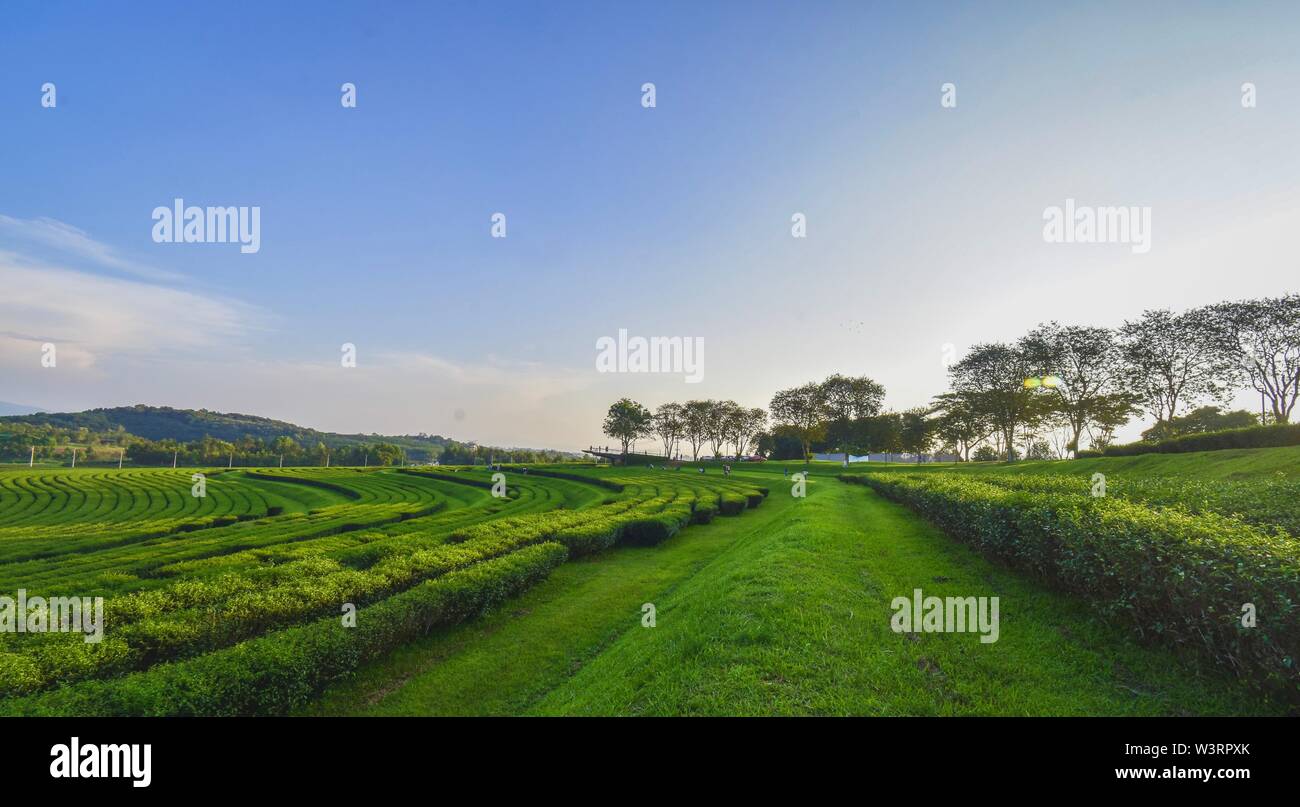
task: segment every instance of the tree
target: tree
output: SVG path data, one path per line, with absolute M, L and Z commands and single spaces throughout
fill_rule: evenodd
M 1208 397 L 1218 400 L 1225 399 L 1233 371 L 1230 363 L 1225 359 L 1219 334 L 1206 310 L 1193 310 L 1177 316 L 1168 310 L 1147 310 L 1138 321 L 1126 321 L 1120 330 L 1120 353 L 1124 362 L 1124 379 L 1127 387 L 1158 423 L 1170 420 L 1197 401 Z
M 884 387 L 868 377 L 848 377 L 837 373 L 827 378 L 821 385 L 820 393 L 828 438 L 842 451 L 846 463 L 851 451 L 860 445 L 861 420 L 878 415 L 885 395 Z
M 886 412 L 860 420 L 858 425 L 859 443 L 866 452 L 875 451 L 885 453 L 892 453 L 902 450 L 902 416 L 896 412 Z
M 1132 416 L 1132 406 L 1127 404 L 1124 412 L 1115 411 L 1111 413 L 1101 412 L 1094 419 L 1093 423 L 1088 427 L 1090 448 L 1097 451 L 1103 451 L 1113 443 L 1115 431 L 1129 421 Z
M 1183 416 L 1176 417 L 1166 422 L 1158 423 L 1142 433 L 1142 440 L 1151 441 L 1171 438 L 1187 434 L 1211 432 L 1259 425 L 1259 417 L 1253 413 L 1245 410 L 1227 412 L 1216 406 L 1204 406 L 1196 409 Z
M 799 438 L 805 463 L 808 461 L 810 444 L 822 427 L 824 411 L 824 400 L 822 386 L 813 382 L 801 386 L 779 391 L 773 397 L 770 406 L 771 416 L 778 424 L 786 426 Z
M 923 407 L 919 407 L 906 410 L 901 414 L 900 444 L 905 451 L 916 454 L 918 464 L 921 460 L 921 456 L 929 449 L 935 437 L 934 422 L 928 418 L 929 410 Z
M 806 457 L 806 453 L 803 448 L 803 442 L 795 430 L 787 426 L 777 426 L 769 432 L 771 447 L 767 456 L 774 460 L 783 460 L 800 459 Z
M 205 436 L 200 442 L 199 452 L 200 460 L 203 464 L 215 463 L 221 460 L 225 460 L 234 451 L 235 447 L 232 443 L 209 436 Z
M 700 449 L 707 440 L 711 429 L 711 420 L 713 413 L 713 404 L 709 401 L 693 400 L 686 402 L 683 406 L 683 435 L 692 447 L 692 460 L 698 460 Z
M 736 405 L 734 409 L 730 409 L 724 422 L 724 431 L 729 442 L 733 444 L 737 459 L 745 455 L 750 444 L 755 442 L 759 433 L 763 430 L 767 421 L 767 414 L 762 408 L 752 408 L 748 409 Z
M 300 454 L 301 450 L 298 444 L 292 437 L 286 436 L 280 436 L 274 439 L 273 449 L 277 455 L 290 458 L 290 465 L 296 464 L 292 460 Z
M 1026 444 L 1025 459 L 1032 460 L 1049 460 L 1058 458 L 1054 454 L 1051 445 L 1045 440 L 1031 440 Z
M 1021 339 L 1020 344 L 1030 363 L 1032 376 L 1052 378 L 1052 384 L 1040 388 L 1050 396 L 1053 408 L 1071 435 L 1065 447 L 1077 452 L 1081 435 L 1103 413 L 1110 415 L 1126 401 L 1133 403 L 1133 396 L 1123 388 L 1124 375 L 1119 346 L 1112 331 L 1105 328 L 1072 326 L 1064 327 L 1053 321 L 1039 326 Z
M 1293 293 L 1281 297 L 1223 303 L 1209 307 L 1207 314 L 1214 332 L 1217 344 L 1224 357 L 1261 395 L 1261 405 L 1266 399 L 1272 422 L 1287 423 L 1300 395 L 1300 294 Z
M 735 401 L 717 401 L 711 400 L 707 402 L 710 408 L 708 426 L 706 430 L 713 457 L 717 458 L 722 455 L 724 445 L 728 439 L 728 420 L 743 410 Z
M 663 443 L 665 456 L 671 459 L 675 454 L 675 447 L 683 435 L 684 427 L 684 414 L 683 405 L 676 403 L 666 403 L 661 405 L 656 409 L 653 420 L 653 429 Z
M 936 427 L 936 432 L 940 438 L 955 446 L 965 461 L 970 461 L 970 450 L 977 444 L 987 438 L 993 430 L 985 414 L 977 408 L 974 397 L 954 392 L 949 392 L 936 396 L 934 410 L 940 413 Z
M 630 444 L 640 437 L 647 436 L 650 432 L 653 416 L 643 405 L 624 397 L 610 406 L 603 425 L 603 434 L 620 441 L 623 455 L 628 455 Z
M 403 452 L 400 446 L 393 444 L 380 442 L 370 447 L 368 453 L 371 464 L 388 466 L 401 464 L 403 457 Z
M 1031 376 L 1032 364 L 1021 348 L 999 343 L 987 343 L 974 345 L 965 357 L 951 366 L 949 371 L 954 391 L 965 396 L 982 416 L 986 417 L 1000 435 L 1008 462 L 1015 457 L 1014 444 L 1016 431 L 1024 425 L 1030 417 L 1035 403 L 1032 390 L 1026 387 L 1025 380 Z

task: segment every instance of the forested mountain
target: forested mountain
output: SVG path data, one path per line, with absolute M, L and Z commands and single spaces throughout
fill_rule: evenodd
M 62 459 L 70 446 L 81 446 L 92 458 L 102 454 L 115 458 L 121 447 L 134 462 L 151 465 L 170 461 L 177 450 L 183 460 L 210 462 L 230 454 L 257 465 L 279 461 L 282 455 L 286 464 L 323 464 L 331 454 L 336 464 L 427 462 L 442 458 L 446 461 L 471 463 L 476 460 L 537 461 L 554 452 L 492 448 L 422 433 L 414 435 L 345 434 L 326 432 L 279 420 L 244 414 L 137 405 L 128 407 L 101 408 L 72 413 L 36 413 L 0 417 L 0 459 L 27 460 L 34 445 L 37 458 Z

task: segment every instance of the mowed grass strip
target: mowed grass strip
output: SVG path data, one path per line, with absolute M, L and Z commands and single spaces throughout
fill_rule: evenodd
M 910 513 L 871 494 L 832 481 L 809 487 L 809 499 L 782 507 L 787 517 L 759 539 L 736 546 L 661 603 L 657 629 L 628 633 L 566 683 L 530 709 L 542 714 L 821 714 L 880 715 L 1041 714 L 1088 715 L 1246 713 L 1269 709 L 1232 679 L 1196 676 L 1165 651 L 1138 646 L 1122 632 L 1097 620 L 1083 603 L 1045 590 L 995 566 L 937 532 Z M 999 596 L 1002 634 L 995 644 L 981 644 L 976 634 L 895 634 L 888 625 L 894 596 L 909 596 L 915 587 L 936 596 Z
M 304 714 L 321 715 L 508 715 L 523 713 L 534 699 L 543 697 L 632 626 L 641 631 L 642 604 L 654 602 L 700 570 L 737 541 L 751 539 L 776 520 L 765 505 L 738 518 L 724 518 L 689 528 L 655 547 L 619 547 L 570 561 L 533 589 L 484 618 L 417 641 L 360 671 L 355 679 L 335 686 Z
M 1195 674 L 1164 649 L 1141 647 L 1121 630 L 1103 623 L 1080 601 L 1045 590 L 983 559 L 872 492 L 825 478 L 810 480 L 808 499 L 794 500 L 779 486 L 757 512 L 689 530 L 652 550 L 625 548 L 559 568 L 548 580 L 481 621 L 429 637 L 363 669 L 355 679 L 331 689 L 311 714 L 792 715 L 1248 714 L 1278 711 L 1232 679 Z M 920 587 L 929 596 L 999 596 L 1002 634 L 995 644 L 981 644 L 977 634 L 896 634 L 889 627 L 891 600 Z M 657 627 L 640 626 L 642 602 L 657 606 Z

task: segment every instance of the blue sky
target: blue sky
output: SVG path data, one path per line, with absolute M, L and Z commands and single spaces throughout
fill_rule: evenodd
M 0 243 L 0 399 L 62 410 L 140 402 L 252 412 L 340 431 L 435 432 L 487 442 L 567 448 L 597 440 L 602 410 L 625 393 L 649 405 L 690 397 L 727 397 L 763 407 L 774 390 L 839 371 L 870 374 L 886 385 L 892 407 L 917 405 L 945 388 L 941 346 L 1014 338 L 1043 319 L 1115 326 L 1145 309 L 1295 291 L 1300 129 L 1300 10 L 1283 4 L 1218 9 L 1215 4 L 1103 4 L 1076 11 L 1035 4 L 768 3 L 222 4 L 223 13 L 174 3 L 17 3 L 8 5 L 0 49 Z M 635 334 L 699 336 L 707 343 L 705 381 L 595 373 L 594 340 L 624 328 Z M 150 211 L 178 196 L 190 204 L 261 206 L 261 251 L 246 256 L 231 244 L 153 244 Z M 1152 252 L 1134 256 L 1125 246 L 1044 244 L 1041 212 L 1064 202 L 1152 207 Z M 59 367 L 39 367 L 40 343 L 60 345 Z M 358 368 L 338 367 L 342 342 L 358 346 Z M 507 214 L 508 238 L 490 238 L 490 215 Z M 808 216 L 808 238 L 790 238 L 790 215 Z M 1258 85 L 1258 107 L 1241 108 L 1241 83 Z M 957 108 L 939 107 L 942 83 L 957 84 Z M 357 85 L 357 109 L 340 107 L 341 83 Z M 57 108 L 40 107 L 42 83 L 56 83 Z M 657 107 L 640 106 L 642 83 L 656 83 Z

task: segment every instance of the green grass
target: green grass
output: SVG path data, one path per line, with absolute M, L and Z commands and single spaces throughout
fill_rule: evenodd
M 307 714 L 428 715 L 508 715 L 523 712 L 530 702 L 564 679 L 629 626 L 640 626 L 642 603 L 655 601 L 738 540 L 760 533 L 770 521 L 764 508 L 752 515 L 694 527 L 653 548 L 632 547 L 618 548 L 571 562 L 553 572 L 546 581 L 485 618 L 415 642 L 360 673 L 355 680 L 331 689 Z
M 1030 461 L 1011 463 L 852 463 L 849 471 L 855 473 L 882 471 L 958 471 L 968 473 L 998 472 L 1036 474 L 1071 474 L 1090 475 L 1095 472 L 1151 476 L 1190 476 L 1204 480 L 1219 479 L 1234 480 L 1281 474 L 1290 478 L 1300 478 L 1300 446 L 1261 449 L 1234 449 L 1176 454 L 1154 454 L 1053 461 Z M 814 463 L 815 466 L 836 466 L 830 463 Z
M 111 702 L 154 714 L 190 709 L 176 682 L 230 680 L 201 695 L 202 712 L 299 709 L 304 714 L 1247 714 L 1285 711 L 1243 684 L 1161 648 L 1139 645 L 1123 625 L 1106 623 L 1081 597 L 1063 595 L 979 555 L 864 487 L 841 484 L 839 463 L 736 463 L 731 477 L 707 462 L 706 471 L 566 466 L 553 475 L 508 469 L 509 497 L 494 498 L 487 470 L 310 468 L 209 471 L 207 499 L 189 496 L 191 469 L 0 469 L 0 591 L 106 597 L 106 641 L 92 646 L 69 634 L 0 634 L 0 711 L 54 713 Z M 1291 505 L 1256 496 L 1256 480 L 1285 493 L 1300 476 L 1300 447 L 1014 464 L 852 465 L 851 472 L 955 472 L 1070 489 L 1100 470 L 1136 501 L 1180 494 L 1183 479 L 1202 486 L 1195 507 L 1243 517 L 1270 529 L 1291 522 Z M 1002 637 L 983 645 L 975 634 L 898 634 L 889 629 L 891 599 L 918 588 L 937 596 L 999 596 Z M 387 628 L 338 633 L 336 616 L 344 600 L 386 620 Z M 787 473 L 809 472 L 808 499 L 793 500 Z M 362 659 L 365 664 L 308 706 L 311 695 Z M 275 668 L 286 691 L 273 693 L 255 677 Z M 306 675 L 298 653 L 319 654 L 323 673 Z M 657 606 L 657 628 L 641 627 L 641 604 Z
M 1226 677 L 1192 673 L 1165 650 L 1140 646 L 1069 597 L 1051 593 L 979 557 L 868 490 L 835 482 L 828 477 L 810 482 L 808 499 L 798 501 L 779 490 L 752 516 L 693 529 L 654 550 L 621 549 L 588 563 L 569 563 L 542 584 L 483 620 L 422 640 L 362 670 L 354 680 L 330 689 L 313 714 L 740 714 L 744 715 L 1149 714 L 1243 714 L 1276 710 Z M 1000 596 L 1001 640 L 986 646 L 973 634 L 896 634 L 889 628 L 890 600 L 918 588 L 935 595 Z M 640 604 L 649 601 L 657 605 L 657 627 L 640 626 Z
M 620 542 L 655 544 L 726 507 L 737 513 L 760 503 L 763 494 L 751 484 L 715 477 L 581 468 L 559 477 L 508 471 L 507 496 L 496 497 L 487 471 L 327 468 L 207 471 L 207 497 L 190 495 L 190 471 L 156 469 L 0 472 L 0 588 L 26 589 L 28 596 L 104 596 L 104 642 L 88 645 L 74 632 L 0 633 L 0 699 L 33 698 L 13 707 L 42 713 L 91 704 L 90 687 L 63 699 L 55 690 L 131 678 L 123 687 L 159 700 L 141 711 L 188 707 L 167 697 L 165 682 L 188 660 L 214 655 L 193 669 L 217 669 L 228 662 L 252 676 L 258 667 L 235 661 L 256 652 L 272 663 L 305 635 L 288 630 L 337 614 L 344 603 L 379 609 L 392 629 L 413 637 L 428 629 L 401 606 L 380 606 L 427 582 L 486 565 L 506 571 L 457 577 L 474 581 L 471 592 L 451 586 L 464 603 L 497 601 L 507 580 L 535 583 L 551 571 L 551 555 L 518 567 L 493 562 L 548 542 L 566 557 L 599 551 Z M 208 697 L 204 710 L 241 709 L 251 682 L 233 682 L 231 701 Z M 285 696 L 255 702 L 285 707 L 303 697 L 304 680 L 285 677 Z M 453 619 L 465 614 L 408 596 L 398 601 Z M 346 670 L 349 641 L 317 628 L 341 655 L 335 661 Z M 366 637 L 358 646 L 388 649 L 386 638 Z M 256 651 L 226 653 L 264 636 Z

